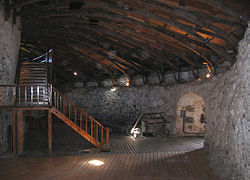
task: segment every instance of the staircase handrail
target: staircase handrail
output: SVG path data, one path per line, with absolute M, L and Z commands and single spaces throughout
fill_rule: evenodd
M 106 129 L 106 128 L 95 119 L 90 115 L 82 108 L 80 107 L 76 104 L 70 99 L 66 96 L 64 95 L 58 90 L 53 86 L 53 90 L 57 92 L 59 95 L 60 93 L 60 96 L 64 97 L 66 100 L 70 102 L 71 105 L 72 103 L 72 106 L 76 106 L 81 112 L 82 110 L 82 113 L 87 114 L 90 119 L 91 119 L 100 126 Z
M 0 108 L 21 108 L 33 106 L 36 107 L 42 107 L 46 106 L 50 109 L 54 109 L 57 110 L 52 112 L 57 116 L 60 114 L 61 119 L 93 144 L 99 148 L 103 150 L 109 150 L 109 128 L 106 128 L 94 118 L 88 114 L 85 110 L 77 105 L 70 99 L 58 90 L 51 84 L 11 84 L 9 85 L 0 85 Z M 106 137 L 104 140 L 104 135 Z M 104 143 L 106 146 L 105 148 Z

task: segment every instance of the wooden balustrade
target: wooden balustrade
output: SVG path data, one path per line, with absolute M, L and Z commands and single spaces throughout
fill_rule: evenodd
M 0 85 L 0 108 L 3 107 L 17 108 L 20 107 L 43 106 L 54 107 L 73 123 L 102 145 L 106 144 L 106 151 L 109 147 L 109 129 L 103 126 L 85 111 L 61 93 L 55 88 L 50 85 L 43 85 L 37 84 L 27 85 L 23 85 Z
M 49 98 L 48 91 L 47 93 L 48 87 L 45 85 L 38 84 L 28 85 L 23 85 L 19 84 L 21 85 L 0 85 L 0 107 L 9 107 L 28 106 L 39 106 L 48 105 Z
M 53 86 L 52 97 L 53 101 L 52 102 L 52 106 L 56 108 L 57 110 L 61 112 L 69 119 L 74 123 L 78 125 L 80 129 L 84 130 L 86 132 L 92 137 L 98 141 L 102 144 L 106 144 L 109 143 L 109 129 L 104 127 L 104 126 L 97 121 L 85 111 L 81 108 L 78 106 L 67 97 L 60 92 L 55 88 Z M 108 148 L 108 144 L 107 147 L 105 148 Z

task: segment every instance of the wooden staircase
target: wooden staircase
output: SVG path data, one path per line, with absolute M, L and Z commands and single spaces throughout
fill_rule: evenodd
M 91 143 L 100 149 L 105 151 L 105 150 L 109 149 L 107 148 L 103 145 L 103 139 L 100 141 L 102 142 L 98 141 L 98 133 L 97 131 L 96 138 L 92 136 L 89 134 L 78 125 L 77 124 L 73 122 L 67 117 L 62 113 L 55 108 L 51 108 L 50 111 L 60 119 L 66 124 L 76 131 L 78 133 L 83 137 L 89 141 Z M 102 132 L 103 133 L 103 129 Z M 103 138 L 103 134 L 102 135 Z
M 66 124 L 95 146 L 100 149 L 104 151 L 109 151 L 109 128 L 106 128 L 91 116 L 85 111 L 73 102 L 50 84 L 50 85 L 17 85 L 0 85 L 0 109 L 12 110 L 15 115 L 14 122 L 18 111 L 29 110 L 48 110 L 49 114 L 49 131 L 49 152 L 52 152 L 52 114 L 56 116 L 60 119 Z M 14 127 L 13 131 L 20 129 Z M 23 118 L 17 116 L 17 118 Z
M 36 58 L 36 62 L 22 62 L 19 66 L 18 74 L 16 79 L 17 85 L 0 85 L 0 109 L 12 110 L 13 114 L 12 131 L 13 129 L 13 152 L 16 153 L 16 140 L 18 144 L 18 152 L 22 154 L 23 144 L 23 110 L 48 110 L 48 127 L 49 149 L 50 154 L 52 151 L 52 114 L 56 116 L 84 138 L 98 148 L 104 151 L 109 151 L 109 128 L 106 128 L 81 108 L 74 103 L 55 88 L 52 85 L 52 78 L 51 53 L 45 53 L 47 55 Z
M 18 80 L 19 84 L 48 84 L 48 72 L 47 63 L 28 62 L 27 62 L 22 62 L 21 65 L 19 78 Z
M 68 98 L 61 93 L 55 88 L 52 87 L 52 92 L 50 100 L 50 104 L 52 104 L 50 110 L 48 111 L 56 116 L 87 140 L 95 146 L 100 149 L 104 151 L 108 151 L 109 149 L 109 128 L 106 128 L 91 116 L 85 111 L 74 103 Z

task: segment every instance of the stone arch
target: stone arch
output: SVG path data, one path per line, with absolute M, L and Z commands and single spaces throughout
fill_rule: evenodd
M 177 104 L 177 114 L 175 126 L 176 134 L 179 135 L 183 136 L 190 135 L 204 135 L 205 131 L 205 103 L 203 98 L 197 94 L 193 93 L 187 93 L 180 98 Z M 184 115 L 182 110 L 186 110 L 185 111 Z

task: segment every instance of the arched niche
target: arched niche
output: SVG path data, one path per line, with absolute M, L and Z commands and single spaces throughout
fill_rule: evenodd
M 180 98 L 177 104 L 177 108 L 176 127 L 175 125 L 176 130 L 175 134 L 182 136 L 189 136 L 194 135 L 203 136 L 205 132 L 205 106 L 204 99 L 200 96 L 194 93 L 190 93 L 186 94 Z

